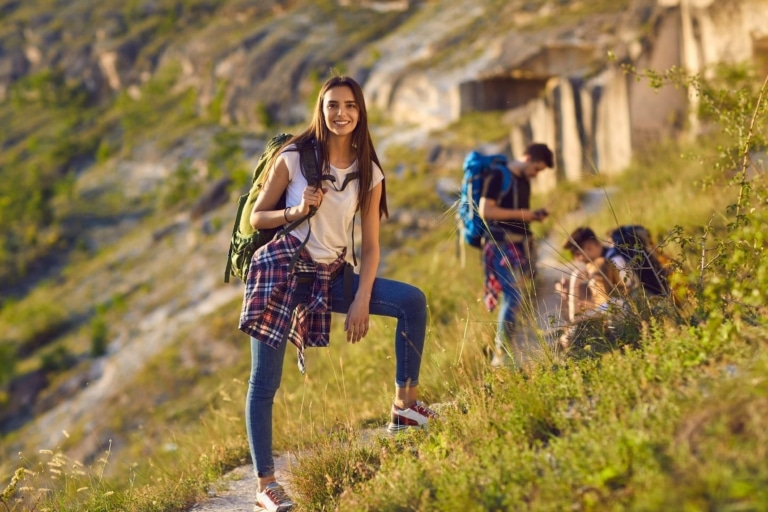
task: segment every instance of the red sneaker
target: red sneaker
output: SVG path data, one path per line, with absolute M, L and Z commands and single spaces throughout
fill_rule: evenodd
M 391 421 L 388 426 L 389 433 L 395 433 L 410 428 L 426 428 L 430 419 L 438 419 L 438 414 L 417 400 L 411 407 L 403 409 L 399 408 L 393 404 L 391 414 Z

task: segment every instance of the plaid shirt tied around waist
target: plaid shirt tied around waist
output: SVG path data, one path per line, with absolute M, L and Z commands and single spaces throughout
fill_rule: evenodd
M 275 349 L 287 339 L 297 347 L 300 372 L 305 372 L 303 352 L 305 347 L 322 347 L 328 345 L 331 317 L 331 298 L 330 287 L 332 274 L 345 263 L 345 251 L 335 260 L 328 264 L 313 261 L 306 248 L 302 248 L 293 270 L 289 270 L 291 261 L 301 245 L 301 241 L 289 234 L 265 245 L 254 254 L 247 276 L 243 302 L 238 329 Z M 299 274 L 313 274 L 315 278 L 311 285 L 307 301 L 292 308 Z

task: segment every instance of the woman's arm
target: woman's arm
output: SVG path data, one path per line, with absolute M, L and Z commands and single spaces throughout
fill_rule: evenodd
M 347 334 L 347 341 L 354 343 L 361 340 L 368 332 L 370 298 L 380 259 L 380 245 L 379 241 L 380 223 L 380 215 L 379 208 L 383 186 L 381 182 L 371 189 L 370 199 L 367 208 L 361 208 L 361 214 L 362 248 L 358 289 L 348 311 L 345 323 L 345 330 Z
M 323 194 L 326 190 L 309 186 L 304 189 L 300 205 L 278 210 L 274 209 L 289 183 L 289 171 L 284 157 L 280 154 L 274 167 L 265 180 L 262 191 L 255 202 L 253 210 L 250 215 L 250 222 L 254 229 L 266 229 L 279 227 L 308 214 L 311 206 L 319 206 L 322 201 Z
M 289 173 L 285 160 L 281 154 L 278 158 L 274 166 L 268 174 L 263 186 L 263 189 L 258 196 L 253 209 L 250 215 L 250 222 L 254 229 L 266 229 L 278 227 L 286 223 L 283 210 L 274 210 L 281 196 L 285 191 L 289 182 Z
M 569 314 L 569 320 L 573 322 L 586 309 L 587 297 L 587 283 L 584 273 L 581 269 L 575 269 L 570 275 L 568 292 L 569 296 L 568 306 Z

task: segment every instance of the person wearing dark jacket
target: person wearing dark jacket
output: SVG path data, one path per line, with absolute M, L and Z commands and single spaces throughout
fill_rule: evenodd
M 512 174 L 512 185 L 505 195 L 501 194 L 503 177 L 498 173 L 490 174 L 485 180 L 479 206 L 480 217 L 489 225 L 490 235 L 484 240 L 482 249 L 485 272 L 485 305 L 491 312 L 498 306 L 499 312 L 494 354 L 491 364 L 495 367 L 506 366 L 512 355 L 518 367 L 522 362 L 519 348 L 514 342 L 515 325 L 522 297 L 521 289 L 524 279 L 534 278 L 535 272 L 534 245 L 530 223 L 544 220 L 548 214 L 546 208 L 532 210 L 530 206 L 531 180 L 544 170 L 553 167 L 553 153 L 546 144 L 534 143 L 527 147 L 521 160 L 513 160 L 507 165 Z

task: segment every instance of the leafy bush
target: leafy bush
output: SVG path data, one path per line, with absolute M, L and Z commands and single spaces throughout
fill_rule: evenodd
M 243 152 L 240 142 L 240 136 L 236 133 L 225 130 L 221 130 L 214 135 L 213 142 L 213 146 L 210 151 L 208 157 L 209 177 L 213 179 L 223 176 L 231 176 L 242 164 L 242 156 Z
M 14 375 L 17 360 L 16 349 L 13 343 L 5 340 L 0 340 L 0 386 L 2 386 L 9 381 Z
M 160 197 L 160 206 L 164 209 L 169 209 L 179 205 L 188 203 L 199 195 L 201 190 L 201 185 L 197 177 L 197 172 L 192 166 L 190 160 L 183 160 L 171 174 L 163 186 Z
M 107 322 L 103 315 L 97 315 L 91 320 L 90 326 L 91 350 L 91 355 L 94 357 L 99 357 L 105 355 L 107 351 L 107 346 L 109 339 L 109 327 Z
M 41 357 L 41 368 L 47 372 L 59 372 L 67 369 L 74 365 L 76 359 L 72 353 L 62 344 L 58 344 L 58 345 L 43 353 Z
M 14 83 L 9 94 L 13 105 L 18 109 L 30 104 L 48 107 L 70 109 L 82 108 L 86 104 L 88 96 L 83 86 L 68 86 L 64 71 L 60 69 L 46 69 L 34 74 L 26 75 Z

